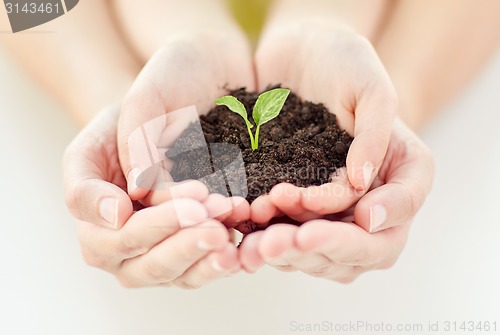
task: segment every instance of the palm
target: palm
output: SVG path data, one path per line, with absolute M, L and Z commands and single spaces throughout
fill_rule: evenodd
M 357 204 L 345 211 L 333 215 L 319 216 L 314 220 L 305 223 L 300 227 L 280 224 L 270 227 L 264 231 L 257 232 L 253 238 L 244 239 L 240 252 L 249 256 L 243 257 L 243 266 L 254 267 L 261 259 L 281 270 L 300 270 L 311 275 L 343 282 L 349 282 L 365 271 L 390 267 L 397 259 L 405 244 L 412 219 L 421 206 L 431 186 L 433 171 L 433 162 L 427 147 L 406 127 L 397 119 L 391 138 L 388 151 L 377 178 L 368 193 L 361 198 Z M 373 205 L 383 205 L 388 212 L 383 225 L 371 233 L 371 209 Z
M 340 127 L 346 130 L 355 137 L 347 157 L 347 170 L 334 180 L 334 184 L 294 191 L 290 186 L 280 186 L 266 199 L 261 199 L 254 205 L 253 212 L 260 213 L 255 218 L 258 224 L 264 224 L 275 215 L 283 213 L 299 221 L 305 221 L 325 215 L 345 210 L 354 204 L 366 191 L 381 165 L 387 149 L 397 102 L 391 82 L 373 48 L 367 40 L 351 33 L 337 34 L 315 30 L 306 31 L 290 28 L 268 33 L 264 38 L 257 51 L 256 62 L 260 89 L 274 83 L 279 83 L 294 90 L 304 99 L 319 103 L 324 103 L 336 115 Z M 333 187 L 342 192 L 334 192 L 342 196 L 331 196 Z M 298 204 L 299 209 L 295 206 L 290 207 L 286 204 Z M 269 201 L 277 208 L 273 210 Z
M 153 172 L 154 178 L 144 176 L 146 182 L 142 190 L 131 191 L 129 174 L 132 168 L 137 167 L 143 172 L 158 163 L 163 164 L 165 150 L 191 119 L 188 115 L 170 113 L 195 104 L 198 114 L 206 113 L 213 105 L 215 99 L 226 93 L 226 88 L 246 87 L 254 89 L 254 81 L 250 57 L 244 50 L 221 50 L 217 53 L 202 42 L 195 43 L 173 42 L 173 44 L 159 50 L 147 64 L 132 87 L 124 102 L 119 127 L 120 157 L 123 170 L 129 181 L 129 193 L 133 199 L 144 199 L 154 183 L 158 182 L 157 172 Z M 145 202 L 149 205 L 160 202 L 164 198 L 160 197 L 152 202 L 148 198 Z M 142 133 L 145 128 L 147 136 Z

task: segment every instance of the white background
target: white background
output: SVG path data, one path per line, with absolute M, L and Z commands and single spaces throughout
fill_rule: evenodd
M 347 286 L 308 277 L 299 273 L 281 273 L 268 267 L 255 275 L 243 274 L 214 283 L 194 292 L 162 288 L 134 290 L 122 289 L 111 275 L 84 265 L 81 259 L 74 223 L 63 203 L 60 160 L 64 149 L 78 130 L 63 110 L 48 98 L 10 59 L 0 54 L 0 334 L 131 334 L 300 334 L 291 328 L 291 322 L 306 323 L 329 321 L 341 323 L 364 321 L 375 323 L 422 323 L 425 330 L 429 322 L 462 321 L 495 321 L 500 329 L 500 193 L 500 53 L 476 80 L 422 135 L 436 156 L 437 168 L 434 189 L 415 222 L 407 246 L 398 263 L 391 270 L 371 272 Z M 315 334 L 331 334 L 335 332 L 315 332 Z

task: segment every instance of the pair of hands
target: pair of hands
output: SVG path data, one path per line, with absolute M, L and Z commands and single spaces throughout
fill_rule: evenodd
M 413 133 L 398 120 L 393 123 L 398 103 L 390 81 L 372 46 L 364 39 L 351 33 L 333 33 L 315 24 L 300 23 L 268 31 L 258 48 L 255 59 L 255 77 L 252 57 L 246 42 L 238 35 L 212 33 L 181 36 L 169 43 L 148 62 L 123 102 L 120 113 L 117 109 L 106 109 L 88 125 L 67 149 L 64 161 L 66 199 L 69 207 L 78 220 L 79 237 L 86 262 L 115 274 L 124 286 L 169 285 L 192 288 L 243 269 L 253 272 L 266 263 L 286 271 L 297 269 L 314 276 L 349 282 L 366 270 L 388 267 L 394 263 L 405 244 L 410 222 L 422 204 L 430 188 L 433 167 L 429 152 Z M 302 189 L 283 184 L 250 205 L 239 198 L 230 199 L 208 193 L 203 185 L 193 182 L 178 188 L 176 194 L 137 187 L 137 177 L 151 165 L 151 153 L 129 148 L 131 134 L 150 120 L 194 103 L 200 112 L 208 111 L 216 98 L 226 93 L 224 88 L 246 86 L 249 90 L 262 89 L 276 82 L 288 87 L 305 99 L 325 103 L 338 117 L 340 126 L 356 136 L 348 155 L 346 170 L 327 185 Z M 301 227 L 284 224 L 277 224 L 248 236 L 237 251 L 227 228 L 250 218 L 265 228 L 270 219 L 279 220 L 283 215 L 304 223 Z M 166 135 L 163 129 L 154 129 L 148 135 L 156 157 L 160 158 Z M 140 200 L 147 208 L 134 212 L 132 200 Z

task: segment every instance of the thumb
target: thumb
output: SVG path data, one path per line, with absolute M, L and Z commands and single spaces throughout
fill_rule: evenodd
M 413 134 L 407 128 L 403 128 L 403 132 L 406 132 L 403 146 L 407 148 L 406 152 L 391 154 L 392 161 L 388 163 L 389 169 L 385 178 L 386 184 L 372 190 L 359 201 L 354 210 L 354 218 L 356 223 L 367 231 L 372 233 L 393 227 L 408 224 L 416 214 L 423 204 L 425 199 L 431 188 L 434 171 L 434 163 L 431 154 L 422 142 Z
M 149 192 L 156 178 L 157 166 L 155 163 L 160 161 L 156 143 L 165 125 L 165 120 L 162 101 L 160 97 L 154 95 L 153 90 L 137 88 L 133 86 L 123 103 L 118 128 L 118 135 L 117 137 L 119 158 L 123 173 L 127 181 L 127 188 L 129 196 L 133 199 L 137 200 L 145 198 Z M 161 115 L 155 119 L 149 121 L 150 115 Z
M 367 191 L 378 172 L 386 154 L 397 109 L 397 97 L 394 89 L 388 79 L 386 82 L 379 82 L 372 85 L 373 88 L 365 91 L 358 104 L 355 111 L 355 116 L 354 139 L 349 150 L 346 161 L 349 181 L 357 191 Z
M 89 222 L 118 230 L 125 223 L 132 213 L 133 209 L 132 202 L 126 193 L 118 186 L 107 181 L 117 178 L 115 173 L 119 172 L 118 162 L 110 162 L 111 157 L 116 157 L 116 128 L 118 108 L 110 108 L 103 111 L 94 118 L 84 130 L 78 135 L 65 152 L 63 159 L 63 175 L 65 199 L 68 207 L 74 217 L 80 220 Z M 114 166 L 118 171 L 111 170 L 109 166 Z
M 168 170 L 170 165 L 164 154 L 189 124 L 199 117 L 195 105 L 168 112 L 161 97 L 154 95 L 155 90 L 148 90 L 145 100 L 139 91 L 133 89 L 123 104 L 118 130 L 118 144 L 120 163 L 124 174 L 127 180 L 127 188 L 129 196 L 135 200 L 141 200 L 147 197 L 151 190 L 154 190 L 156 185 L 163 182 L 173 182 Z

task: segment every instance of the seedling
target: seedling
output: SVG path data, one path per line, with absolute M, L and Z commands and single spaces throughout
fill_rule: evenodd
M 281 111 L 290 91 L 289 89 L 277 88 L 260 94 L 253 109 L 252 117 L 256 125 L 255 135 L 252 132 L 253 124 L 248 119 L 248 115 L 245 106 L 236 98 L 232 96 L 225 96 L 218 98 L 215 102 L 218 106 L 223 105 L 230 109 L 233 112 L 241 116 L 244 120 L 246 124 L 250 138 L 251 146 L 252 150 L 257 150 L 258 148 L 260 127 L 264 124 L 278 116 Z

